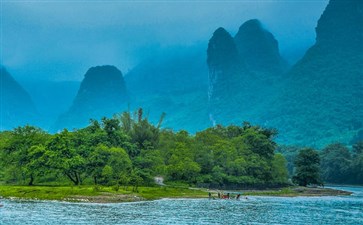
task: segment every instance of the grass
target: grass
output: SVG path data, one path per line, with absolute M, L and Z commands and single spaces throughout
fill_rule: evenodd
M 71 196 L 78 195 L 91 196 L 98 195 L 97 191 L 94 191 L 94 188 L 89 186 L 73 187 L 70 186 L 66 187 L 42 186 L 0 186 L 0 196 L 5 197 L 12 197 L 30 199 L 53 200 L 62 200 Z
M 116 191 L 114 187 L 96 186 L 98 187 L 92 186 L 18 186 L 2 185 L 0 188 L 0 196 L 6 198 L 12 197 L 26 199 L 49 200 L 72 200 L 77 201 L 77 199 L 87 199 L 91 201 L 94 200 L 98 202 L 118 202 L 138 200 L 152 200 L 164 198 L 201 198 L 209 196 L 205 191 L 185 188 L 163 187 L 139 187 L 137 192 L 132 192 L 132 187 L 129 187 L 127 191 L 121 187 Z M 123 199 L 119 197 L 123 195 Z

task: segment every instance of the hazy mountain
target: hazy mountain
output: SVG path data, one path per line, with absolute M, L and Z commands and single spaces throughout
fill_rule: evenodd
M 116 113 L 119 113 L 127 109 L 128 97 L 126 86 L 122 73 L 115 66 L 99 66 L 90 68 L 85 75 L 77 94 L 69 110 L 59 118 L 55 126 L 55 129 L 59 129 L 64 127 L 69 128 L 77 128 L 82 127 L 88 124 L 90 119 L 99 119 L 105 116 L 111 116 Z
M 241 67 L 237 47 L 232 37 L 224 28 L 220 27 L 213 34 L 213 35 L 209 41 L 207 52 L 207 62 L 209 70 L 209 96 L 212 101 L 225 101 L 229 96 L 229 92 L 233 92 L 237 91 L 241 87 L 243 80 L 241 77 Z
M 207 98 L 208 84 L 208 69 L 205 62 L 206 58 L 204 45 L 193 45 L 195 46 L 166 48 L 155 52 L 152 58 L 148 58 L 144 60 L 128 73 L 126 74 L 125 78 L 130 95 L 131 102 L 130 109 L 134 110 L 141 107 L 152 122 L 158 122 L 161 114 L 166 112 L 166 116 L 162 125 L 163 127 L 175 129 L 186 129 L 189 131 L 195 132 L 209 125 L 208 112 L 207 106 L 208 102 Z
M 11 129 L 17 126 L 22 125 L 29 123 L 33 124 L 37 124 L 36 117 L 37 119 L 37 111 L 32 100 L 30 96 L 22 86 L 9 74 L 5 68 L 0 65 L 0 85 L 1 83 L 0 90 L 1 91 L 0 112 L 1 117 L 0 124 L 0 130 Z
M 66 89 L 66 93 L 55 91 L 75 84 L 54 85 L 48 91 L 36 82 L 27 86 L 39 105 L 43 115 L 55 116 L 60 110 L 68 108 L 67 112 L 58 118 L 55 128 L 77 128 L 87 125 L 89 119 L 112 115 L 130 108 L 132 110 L 142 107 L 152 122 L 157 122 L 162 112 L 167 113 L 162 127 L 187 130 L 195 132 L 215 123 L 228 124 L 246 121 L 276 128 L 280 131 L 279 143 L 315 146 L 319 147 L 328 143 L 338 141 L 348 143 L 363 138 L 363 0 L 331 0 L 318 22 L 316 30 L 316 42 L 296 64 L 289 69 L 287 64 L 280 54 L 279 43 L 271 32 L 267 30 L 261 22 L 255 19 L 244 22 L 234 36 L 223 28 L 216 29 L 207 46 L 176 47 L 159 50 L 150 57 L 143 60 L 125 76 L 125 81 L 120 71 L 112 66 L 94 67 L 88 70 L 70 107 L 70 100 L 75 94 L 74 88 Z M 9 125 L 19 118 L 29 119 L 35 110 L 29 96 L 10 76 L 6 71 L 2 69 L 2 80 L 11 80 L 1 92 L 13 97 L 4 97 L 2 109 L 2 118 L 6 117 Z M 56 105 L 58 99 L 62 99 L 63 104 Z
M 127 84 L 129 92 L 135 95 L 140 95 L 160 93 L 165 93 L 177 91 L 189 91 L 192 89 L 199 88 L 202 86 L 207 86 L 207 75 L 208 77 L 207 67 L 205 63 L 205 51 L 204 46 L 198 45 L 199 46 L 166 48 L 157 52 L 150 57 L 142 61 L 138 65 L 125 75 L 125 80 Z
M 302 59 L 292 68 L 287 77 L 283 92 L 271 107 L 271 112 L 265 117 L 271 120 L 270 125 L 279 128 L 281 141 L 286 143 L 321 146 L 327 143 L 339 141 L 348 144 L 356 134 L 363 130 L 363 0 L 331 0 L 319 21 L 316 30 L 317 36 L 315 45 L 310 48 Z
M 260 21 L 256 19 L 247 21 L 241 25 L 237 33 L 234 38 L 238 51 L 240 59 L 244 62 L 248 70 L 255 73 L 258 73 L 260 79 L 274 79 L 275 77 L 268 76 L 268 74 L 277 75 L 282 75 L 287 69 L 287 64 L 285 60 L 281 57 L 279 49 L 279 45 L 273 34 L 264 28 Z
M 244 121 L 261 122 L 260 118 L 268 103 L 276 93 L 278 85 L 287 65 L 280 55 L 277 41 L 272 34 L 263 28 L 261 23 L 257 20 L 249 20 L 242 25 L 234 38 L 224 28 L 217 28 L 209 42 L 207 53 L 208 58 L 207 61 L 209 69 L 209 94 L 210 110 L 211 116 L 215 123 L 229 124 L 232 123 L 241 123 Z

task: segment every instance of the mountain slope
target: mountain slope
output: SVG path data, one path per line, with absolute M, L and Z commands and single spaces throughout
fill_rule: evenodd
M 318 22 L 316 44 L 310 48 L 303 58 L 292 68 L 287 77 L 283 92 L 275 101 L 271 108 L 275 108 L 266 117 L 270 125 L 280 129 L 280 140 L 285 143 L 307 145 L 319 147 L 331 142 L 339 141 L 348 144 L 356 134 L 363 129 L 363 1 L 337 0 L 331 0 L 329 4 Z
M 29 94 L 25 90 L 7 71 L 4 67 L 0 66 L 0 81 L 1 86 L 0 88 L 1 96 L 0 113 L 1 119 L 0 130 L 11 129 L 17 126 L 26 124 L 28 123 L 37 124 L 36 122 L 37 112 L 33 102 Z

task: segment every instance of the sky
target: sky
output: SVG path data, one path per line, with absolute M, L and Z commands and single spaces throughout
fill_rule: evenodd
M 49 80 L 54 81 L 81 80 L 89 67 L 100 65 L 115 65 L 125 74 L 145 58 L 152 57 L 155 51 L 173 46 L 192 48 L 196 46 L 206 46 L 215 29 L 222 26 L 234 36 L 240 25 L 247 20 L 256 18 L 261 20 L 265 27 L 274 34 L 279 43 L 282 55 L 290 61 L 295 61 L 315 42 L 315 28 L 318 20 L 329 0 L 295 0 L 215 1 L 98 1 L 44 0 L 36 1 L 0 0 L 1 34 L 0 42 L 1 62 L 17 80 Z

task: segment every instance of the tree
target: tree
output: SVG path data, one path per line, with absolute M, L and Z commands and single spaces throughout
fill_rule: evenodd
M 195 182 L 196 181 L 196 177 L 200 171 L 201 169 L 199 165 L 193 160 L 193 154 L 190 149 L 186 147 L 185 143 L 182 143 L 178 142 L 176 146 L 172 151 L 173 152 L 169 160 L 168 161 L 169 164 L 167 168 L 168 173 L 169 177 L 173 180 L 182 180 L 191 182 Z
M 276 143 L 271 140 L 274 135 L 273 131 L 267 130 L 262 129 L 258 127 L 251 127 L 249 128 L 245 128 L 244 134 L 242 136 L 246 144 L 249 146 L 250 150 L 258 154 L 262 157 L 269 159 L 273 159 L 274 151 L 276 147 Z
M 309 148 L 306 148 L 301 150 L 297 156 L 295 161 L 296 173 L 294 177 L 293 178 L 293 182 L 301 186 L 306 186 L 312 184 L 321 184 L 320 175 L 320 158 L 318 152 L 313 149 Z
M 363 141 L 361 141 L 353 145 L 353 157 L 351 170 L 352 178 L 352 182 L 358 184 L 363 184 Z
M 55 135 L 52 140 L 48 144 L 48 148 L 51 152 L 49 157 L 48 166 L 58 171 L 63 174 L 68 178 L 76 185 L 78 185 L 82 183 L 81 173 L 85 171 L 86 159 L 81 155 L 75 146 L 74 139 L 72 139 L 74 134 L 65 130 L 60 133 Z
M 28 154 L 32 146 L 40 145 L 44 145 L 49 138 L 48 134 L 39 128 L 31 126 L 25 125 L 27 126 L 15 128 L 1 146 L 3 152 L 2 156 L 3 160 L 7 162 L 7 167 L 5 168 L 7 171 L 9 180 L 16 180 L 20 178 L 24 181 L 28 180 L 28 184 L 32 185 L 35 178 L 36 171 L 30 170 L 27 166 L 31 161 Z
M 348 148 L 342 144 L 336 143 L 338 144 L 333 144 L 329 145 L 322 150 L 321 155 L 321 165 L 322 177 L 325 181 L 335 183 L 343 183 L 348 182 L 351 164 L 351 156 Z
M 131 161 L 128 155 L 124 149 L 114 147 L 110 148 L 104 145 L 98 145 L 95 149 L 90 155 L 87 166 L 89 173 L 93 178 L 95 184 L 98 184 L 100 182 L 103 184 L 113 184 L 118 183 L 122 174 L 128 173 L 131 168 Z
M 298 154 L 298 152 L 302 149 L 296 146 L 286 146 L 282 145 L 277 148 L 276 153 L 280 153 L 284 156 L 287 161 L 287 167 L 289 175 L 289 177 L 292 177 L 294 174 L 295 167 L 294 163 Z
M 26 173 L 31 175 L 30 178 L 29 185 L 33 185 L 34 179 L 37 177 L 43 176 L 51 171 L 46 166 L 48 160 L 47 159 L 49 153 L 45 147 L 46 146 L 40 145 L 33 145 L 28 151 L 28 161 L 25 165 L 25 169 Z
M 133 192 L 138 192 L 138 188 L 143 181 L 143 179 L 140 175 L 140 171 L 138 170 L 134 170 L 131 172 L 130 179 L 130 183 L 133 187 Z

